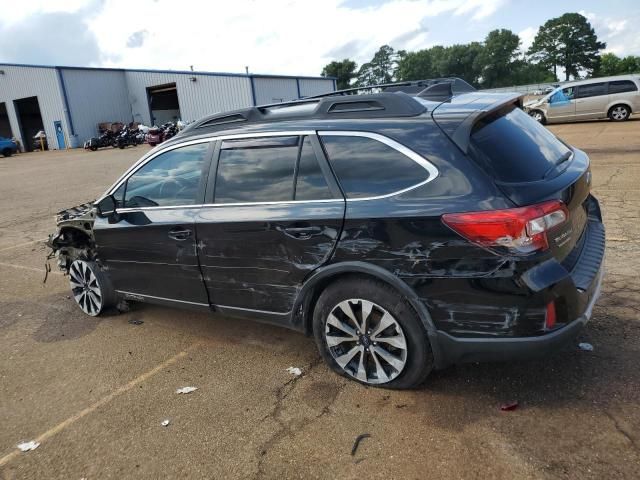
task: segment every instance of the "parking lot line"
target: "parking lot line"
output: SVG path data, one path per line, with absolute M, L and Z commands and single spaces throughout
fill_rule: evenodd
M 14 245 L 7 247 L 0 248 L 0 252 L 1 252 L 29 245 L 43 242 L 47 240 L 47 238 L 44 239 L 36 240 L 19 244 Z
M 202 345 L 204 342 L 196 342 L 180 352 L 148 371 L 140 375 L 124 385 L 121 386 L 96 402 L 51 428 L 34 439 L 35 442 L 42 443 L 84 417 L 88 415 L 117 397 L 130 390 L 159 372 L 165 368 L 175 363 L 186 356 L 191 351 Z M 0 459 L 0 467 L 4 466 L 22 453 L 17 449 L 1 458 Z
M 1 262 L 0 261 L 0 266 L 11 267 L 19 269 L 33 271 L 41 273 L 45 273 L 44 267 L 43 269 L 32 267 Z M 64 275 L 63 272 L 52 270 L 48 273 L 60 275 Z

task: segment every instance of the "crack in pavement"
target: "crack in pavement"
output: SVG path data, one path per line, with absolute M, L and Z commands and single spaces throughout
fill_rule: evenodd
M 611 420 L 614 425 L 615 429 L 628 440 L 631 445 L 636 452 L 640 452 L 640 450 L 637 445 L 635 440 L 619 423 L 616 417 L 612 415 L 609 411 L 605 409 L 604 412 L 607 417 Z

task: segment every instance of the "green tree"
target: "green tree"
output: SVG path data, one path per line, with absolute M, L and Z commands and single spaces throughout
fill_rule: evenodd
M 481 83 L 483 87 L 488 88 L 513 85 L 512 75 L 514 63 L 519 54 L 520 39 L 518 35 L 507 29 L 497 29 L 490 32 L 485 39 L 484 46 L 476 58 L 476 66 L 482 78 Z
M 631 55 L 621 59 L 620 62 L 619 74 L 623 74 L 640 73 L 640 56 L 635 56 Z
M 477 84 L 480 72 L 474 59 L 482 52 L 482 45 L 476 41 L 469 44 L 458 44 L 448 47 L 437 46 L 415 52 L 408 52 L 398 63 L 397 76 L 398 80 L 407 81 L 446 76 L 455 76 L 460 77 L 472 84 Z
M 431 49 L 426 49 L 413 52 L 409 52 L 398 62 L 397 75 L 397 79 L 401 81 L 419 80 L 433 77 L 435 76 L 432 64 L 432 60 Z
M 599 65 L 597 70 L 593 72 L 595 76 L 608 76 L 615 75 L 619 74 L 620 68 L 620 63 L 621 59 L 616 55 L 612 53 L 606 53 L 601 56 Z
M 357 63 L 349 59 L 344 59 L 341 61 L 332 61 L 323 68 L 321 75 L 327 77 L 336 77 L 337 89 L 347 89 L 351 87 L 352 80 L 357 77 Z
M 356 85 L 359 86 L 365 86 L 379 84 L 389 83 L 394 81 L 397 74 L 398 64 L 401 59 L 407 55 L 405 51 L 396 51 L 391 47 L 387 45 L 383 45 L 374 55 L 371 61 L 364 64 L 359 68 Z
M 566 13 L 559 17 L 548 20 L 544 25 L 540 27 L 528 52 L 533 58 L 544 66 L 552 70 L 557 79 L 557 68 L 562 67 L 565 71 L 565 80 L 569 80 L 570 76 L 578 77 L 581 70 L 591 73 L 598 68 L 600 58 L 599 51 L 606 47 L 605 43 L 599 41 L 592 26 L 583 15 L 576 13 Z

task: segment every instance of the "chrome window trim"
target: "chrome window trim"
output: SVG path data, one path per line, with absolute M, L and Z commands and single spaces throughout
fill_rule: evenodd
M 157 151 L 152 151 L 133 165 L 100 197 L 99 201 L 106 196 L 113 193 L 132 175 L 144 165 L 163 153 L 179 148 L 192 145 L 220 140 L 258 138 L 264 137 L 316 135 L 321 136 L 345 136 L 369 138 L 380 142 L 394 149 L 422 166 L 428 173 L 428 177 L 423 181 L 407 188 L 386 194 L 377 196 L 348 199 L 341 198 L 316 200 L 301 200 L 258 202 L 249 202 L 210 204 L 190 204 L 186 205 L 122 208 L 115 210 L 119 213 L 125 213 L 154 210 L 189 209 L 248 206 L 322 203 L 355 202 L 375 200 L 393 197 L 427 184 L 439 176 L 439 171 L 435 166 L 419 154 L 396 141 L 377 133 L 363 131 L 289 130 L 260 132 L 212 136 L 187 141 L 168 146 Z
M 438 169 L 431 163 L 419 154 L 398 142 L 386 136 L 377 133 L 361 131 L 339 131 L 317 131 L 318 136 L 340 136 L 361 137 L 373 139 L 390 147 L 412 160 L 424 168 L 428 173 L 428 177 L 423 181 L 409 187 L 383 195 L 369 197 L 355 198 L 347 198 L 346 202 L 353 202 L 374 200 L 387 198 L 395 196 L 417 188 L 426 184 L 438 177 L 439 173 Z

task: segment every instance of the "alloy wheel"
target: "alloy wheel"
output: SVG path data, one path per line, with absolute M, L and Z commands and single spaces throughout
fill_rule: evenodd
M 362 299 L 348 299 L 337 304 L 328 315 L 325 327 L 325 342 L 333 358 L 344 372 L 364 383 L 375 384 L 383 384 L 394 380 L 403 370 L 407 362 L 407 342 L 403 331 L 399 323 L 387 310 L 373 302 Z
M 535 120 L 540 123 L 543 121 L 543 116 L 541 112 L 537 111 L 534 112 L 529 115 Z
M 101 312 L 103 304 L 103 294 L 95 274 L 88 263 L 82 260 L 75 260 L 71 265 L 69 270 L 70 284 L 74 298 L 77 303 L 83 311 L 85 313 L 91 316 L 96 316 Z
M 613 109 L 611 113 L 612 117 L 616 120 L 622 120 L 626 119 L 628 114 L 627 110 L 623 107 L 622 106 L 618 106 Z

